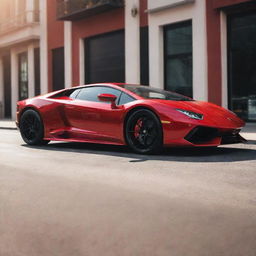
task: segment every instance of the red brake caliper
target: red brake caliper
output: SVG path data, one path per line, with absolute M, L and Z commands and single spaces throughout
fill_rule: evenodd
M 134 130 L 134 137 L 137 139 L 139 137 L 141 128 L 142 126 L 142 121 L 143 120 L 139 119 L 136 124 Z

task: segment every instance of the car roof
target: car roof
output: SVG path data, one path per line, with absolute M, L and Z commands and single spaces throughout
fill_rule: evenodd
M 138 84 L 119 83 L 93 83 L 95 84 L 91 84 L 81 85 L 69 88 L 69 90 L 89 87 L 100 86 L 105 86 L 113 88 L 118 89 L 137 99 L 144 99 L 135 93 L 131 91 L 126 89 L 125 86 L 126 85 L 133 86 L 143 86 Z
M 127 85 L 131 86 L 135 85 L 133 86 L 143 86 L 139 84 L 118 83 L 92 83 L 94 84 L 89 84 L 81 85 L 69 88 L 70 89 L 76 88 L 80 88 L 94 86 L 110 86 L 110 87 L 112 86 L 120 88 L 120 87 L 123 88 Z

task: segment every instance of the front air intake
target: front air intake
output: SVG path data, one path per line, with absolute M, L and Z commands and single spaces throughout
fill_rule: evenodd
M 212 140 L 217 137 L 218 137 L 219 134 L 218 129 L 209 127 L 207 127 L 199 126 L 195 128 L 188 133 L 185 138 L 186 140 L 194 144 L 200 144 L 208 142 Z

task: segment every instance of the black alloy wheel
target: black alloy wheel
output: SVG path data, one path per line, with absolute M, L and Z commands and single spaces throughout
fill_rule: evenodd
M 160 122 L 158 118 L 152 111 L 145 109 L 140 109 L 131 114 L 131 115 L 128 119 L 126 124 L 125 133 L 126 141 L 129 147 L 137 153 L 144 154 L 151 154 L 155 153 L 160 152 L 163 146 L 163 136 L 162 127 Z
M 21 135 L 23 139 L 27 144 L 32 145 L 45 145 L 49 143 L 49 141 L 43 139 L 44 135 L 44 127 L 40 117 L 38 113 L 31 109 L 27 109 L 22 115 L 20 121 L 20 129 Z

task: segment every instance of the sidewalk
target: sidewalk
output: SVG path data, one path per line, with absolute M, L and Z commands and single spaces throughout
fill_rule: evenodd
M 256 140 L 256 123 L 247 123 L 245 127 L 242 129 L 241 134 L 245 139 L 250 140 Z M 0 120 L 0 130 L 3 129 L 12 130 L 16 130 L 17 128 L 15 122 L 10 120 Z
M 8 120 L 0 120 L 0 129 L 15 130 L 17 129 L 15 122 L 16 121 Z
M 256 123 L 246 123 L 246 126 L 242 129 L 241 134 L 245 139 L 250 140 L 255 140 L 256 142 Z

